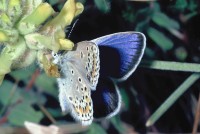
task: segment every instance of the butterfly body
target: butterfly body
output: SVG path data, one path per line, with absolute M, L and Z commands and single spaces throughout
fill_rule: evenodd
M 61 76 L 58 80 L 59 92 L 59 99 L 62 111 L 70 111 L 72 116 L 83 125 L 87 125 L 91 124 L 94 118 L 100 118 L 111 117 L 118 113 L 121 105 L 121 97 L 115 83 L 114 85 L 111 79 L 122 81 L 127 79 L 137 67 L 142 57 L 144 51 L 145 45 L 145 37 L 143 34 L 134 32 L 125 32 L 123 33 L 118 33 L 105 36 L 96 39 L 91 41 L 85 41 L 77 43 L 74 50 L 66 52 L 65 54 L 54 57 L 55 59 L 55 63 L 59 66 L 60 70 Z

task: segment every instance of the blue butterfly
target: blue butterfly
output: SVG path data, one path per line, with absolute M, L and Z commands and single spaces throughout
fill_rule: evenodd
M 79 122 L 83 125 L 89 125 L 92 123 L 93 119 L 106 118 L 112 117 L 118 113 L 121 105 L 121 97 L 118 89 L 113 81 L 121 82 L 126 80 L 135 70 L 140 62 L 143 55 L 146 44 L 146 40 L 145 35 L 139 32 L 122 32 L 108 35 L 89 41 L 85 41 L 77 43 L 73 50 L 61 55 L 54 56 L 55 62 L 60 68 L 61 78 L 58 78 L 59 94 L 59 99 L 61 108 L 64 113 L 70 111 L 71 115 Z

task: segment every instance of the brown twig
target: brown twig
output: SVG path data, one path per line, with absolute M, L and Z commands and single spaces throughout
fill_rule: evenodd
M 27 85 L 25 89 L 27 90 L 25 91 L 29 91 L 33 85 L 36 79 L 39 75 L 40 74 L 40 70 L 38 69 L 36 69 L 36 70 L 32 76 L 31 79 Z
M 56 124 L 56 121 L 53 117 L 44 106 L 38 103 L 38 105 L 41 110 L 48 118 L 53 124 Z
M 7 115 L 6 115 L 0 119 L 0 125 L 5 124 L 3 123 L 7 122 L 8 118 L 7 119 Z

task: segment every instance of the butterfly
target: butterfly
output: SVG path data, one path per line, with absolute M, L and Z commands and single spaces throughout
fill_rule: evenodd
M 135 70 L 140 62 L 144 52 L 146 44 L 146 40 L 145 35 L 139 32 L 120 32 L 101 37 L 90 41 L 84 41 L 77 43 L 72 51 L 67 51 L 66 53 L 58 55 L 54 55 L 55 62 L 60 68 L 61 77 L 57 78 L 59 89 L 59 100 L 61 108 L 63 112 L 70 112 L 74 119 L 79 122 L 83 125 L 90 125 L 94 119 L 98 119 L 107 118 L 111 117 L 115 115 L 119 112 L 121 104 L 121 97 L 118 89 L 114 82 L 121 82 L 126 80 Z

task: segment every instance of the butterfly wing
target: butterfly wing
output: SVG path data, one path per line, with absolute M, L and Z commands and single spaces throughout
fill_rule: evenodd
M 115 115 L 119 112 L 121 105 L 121 96 L 117 87 L 115 83 L 108 78 L 100 78 L 97 87 L 96 91 L 92 92 L 91 96 L 93 101 L 93 105 L 94 113 L 93 115 L 95 119 L 107 118 L 111 117 Z
M 119 32 L 121 33 L 117 33 L 109 35 L 108 35 L 92 40 L 92 42 L 93 42 L 99 46 L 101 63 L 100 64 L 101 68 L 100 70 L 100 74 L 106 77 L 108 76 L 113 77 L 118 79 L 118 81 L 123 81 L 125 80 L 134 72 L 142 58 L 146 44 L 146 39 L 144 35 L 142 33 L 138 32 Z
M 145 36 L 141 33 L 135 32 L 123 32 L 121 33 L 117 33 L 105 36 L 92 40 L 92 42 L 93 42 L 99 46 L 100 56 L 100 61 L 101 59 L 100 66 L 101 66 L 100 73 L 99 84 L 98 82 L 97 88 L 95 92 L 92 92 L 92 96 L 94 113 L 94 118 L 112 117 L 113 116 L 118 113 L 119 110 L 121 105 L 121 96 L 116 85 L 108 78 L 111 77 L 117 78 L 118 81 L 123 81 L 127 79 L 134 71 L 137 67 L 143 55 L 146 44 L 146 40 Z
M 99 52 L 98 45 L 97 47 L 94 43 L 86 41 L 83 41 L 78 43 L 76 49 L 75 47 L 75 51 L 71 51 L 71 62 L 73 62 L 76 67 L 77 68 L 78 68 L 82 75 L 87 77 L 89 83 L 88 84 L 90 85 L 91 89 L 95 90 L 96 86 L 98 82 L 99 75 L 100 63 L 99 56 Z
M 99 74 L 98 75 L 99 69 L 99 53 L 98 48 L 94 43 L 88 42 L 81 42 L 77 44 L 77 46 L 74 51 L 69 51 L 61 57 L 61 59 L 58 63 L 61 69 L 61 78 L 58 78 L 59 92 L 59 98 L 62 111 L 71 111 L 72 116 L 78 121 L 79 121 L 84 125 L 90 125 L 93 119 L 93 105 L 91 97 L 91 89 L 97 88 L 96 87 L 96 85 L 98 80 Z
M 145 47 L 145 43 L 146 39 L 142 33 L 132 32 L 126 32 L 122 33 L 118 33 L 105 36 L 96 39 L 89 42 L 87 41 L 79 43 L 78 44 L 74 51 L 70 51 L 65 54 L 61 59 L 60 65 L 62 69 L 61 71 L 64 77 L 58 79 L 60 90 L 59 96 L 61 107 L 63 111 L 70 110 L 74 118 L 79 121 L 84 125 L 87 125 L 91 123 L 93 119 L 93 114 L 95 118 L 110 117 L 114 115 L 118 112 L 121 105 L 121 97 L 117 88 L 115 84 L 112 83 L 108 77 L 112 77 L 116 78 L 120 81 L 126 80 L 134 71 L 138 65 L 143 55 Z M 99 64 L 101 64 L 100 74 L 99 78 Z M 99 45 L 99 49 L 98 48 L 95 44 Z M 99 63 L 99 56 L 101 61 Z M 98 51 L 100 49 L 100 55 Z M 96 91 L 90 92 L 96 89 Z M 81 81 L 78 79 L 81 78 Z

